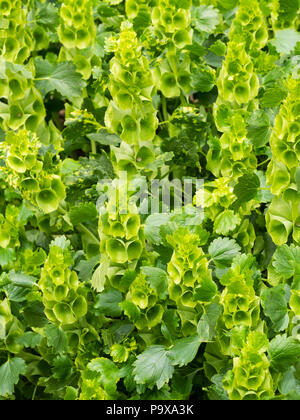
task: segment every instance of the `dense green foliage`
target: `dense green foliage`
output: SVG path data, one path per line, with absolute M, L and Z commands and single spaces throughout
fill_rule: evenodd
M 299 0 L 0 0 L 0 399 L 111 400 L 134 399 L 287 400 L 300 399 L 300 12 Z M 167 212 L 158 194 L 156 211 L 151 214 L 144 211 L 152 196 L 134 200 L 143 183 L 150 185 L 154 179 L 163 180 L 167 189 L 175 179 L 194 181 L 194 204 Z M 117 183 L 126 172 L 129 183 Z M 204 191 L 195 181 L 203 179 Z M 204 201 L 204 213 L 197 211 Z M 114 200 L 116 190 L 121 200 Z

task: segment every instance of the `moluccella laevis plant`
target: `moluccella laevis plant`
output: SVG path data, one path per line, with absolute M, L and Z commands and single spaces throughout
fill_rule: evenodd
M 1 57 L 10 62 L 21 64 L 28 59 L 34 47 L 34 41 L 30 29 L 27 24 L 27 11 L 26 7 L 23 7 L 22 0 L 6 0 L 0 2 L 0 14 L 1 18 L 0 33 L 0 49 Z
M 59 58 L 61 62 L 69 61 L 73 62 L 77 70 L 86 81 L 91 77 L 93 67 L 101 67 L 101 58 L 95 53 L 95 45 L 97 30 L 93 17 L 93 1 L 89 0 L 65 0 L 60 9 L 60 23 L 58 31 L 59 40 L 60 40 L 63 46 L 60 51 Z
M 267 175 L 268 182 L 271 186 L 271 191 L 275 196 L 267 214 L 267 222 L 268 228 L 274 242 L 279 245 L 285 244 L 288 240 L 290 234 L 292 233 L 295 241 L 300 243 L 300 198 L 298 190 L 300 172 L 299 171 L 300 147 L 300 81 L 291 79 L 288 81 L 289 95 L 284 102 L 276 119 L 275 124 L 270 142 L 273 154 L 273 158 L 268 168 Z
M 110 39 L 109 44 L 109 50 L 114 52 L 115 56 L 110 63 L 111 72 L 109 85 L 109 89 L 113 98 L 108 107 L 105 117 L 106 125 L 110 131 L 120 135 L 122 140 L 131 145 L 138 145 L 139 142 L 152 141 L 156 135 L 158 124 L 156 113 L 152 103 L 152 98 L 155 93 L 155 87 L 147 58 L 142 54 L 142 46 L 139 42 L 135 33 L 130 23 L 123 23 L 119 38 Z
M 50 213 L 57 210 L 61 201 L 65 198 L 65 187 L 61 180 L 60 173 L 60 165 L 58 156 L 53 156 L 51 152 L 47 152 L 47 149 L 43 150 L 42 145 L 39 141 L 36 135 L 24 129 L 17 132 L 8 132 L 4 143 L 1 143 L 1 154 L 6 162 L 6 166 L 0 168 L 0 171 L 5 173 L 7 184 L 20 191 L 21 194 L 30 202 L 46 213 Z
M 73 262 L 69 248 L 63 249 L 53 243 L 50 248 L 50 252 L 43 268 L 39 285 L 42 292 L 43 300 L 46 315 L 50 321 L 60 324 L 74 324 L 80 318 L 84 317 L 87 312 L 86 290 L 82 284 L 78 281 L 78 277 L 75 271 L 69 270 Z

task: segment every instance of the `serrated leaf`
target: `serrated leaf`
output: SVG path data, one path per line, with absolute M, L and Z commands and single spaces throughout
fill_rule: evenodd
M 300 42 L 300 33 L 295 30 L 296 29 L 290 28 L 288 29 L 278 30 L 276 33 L 275 37 L 270 43 L 275 46 L 277 52 L 284 54 L 289 54 L 293 51 L 296 46 L 297 42 Z
M 218 238 L 212 242 L 209 248 L 209 253 L 218 268 L 222 268 L 229 267 L 232 261 L 236 256 L 240 255 L 241 247 L 237 244 L 235 240 L 227 238 Z
M 167 273 L 161 269 L 154 267 L 148 267 L 144 266 L 140 268 L 142 272 L 146 277 L 152 289 L 156 291 L 160 299 L 165 299 L 168 295 L 168 282 Z
M 14 386 L 18 383 L 20 375 L 25 374 L 26 370 L 26 365 L 24 360 L 20 358 L 16 357 L 11 359 L 10 359 L 4 364 L 0 368 L 0 396 L 4 397 L 8 395 L 12 395 L 14 391 Z
M 103 145 L 115 146 L 119 146 L 120 142 L 122 141 L 120 137 L 114 134 L 109 133 L 105 130 L 104 129 L 100 131 L 101 132 L 88 134 L 87 137 L 91 140 Z
M 236 195 L 237 199 L 233 205 L 234 209 L 238 209 L 242 204 L 246 203 L 255 198 L 259 190 L 260 186 L 260 180 L 258 176 L 254 173 L 248 173 L 239 178 L 238 182 L 234 189 L 234 194 Z
M 212 6 L 204 5 L 200 5 L 202 6 L 195 7 L 192 11 L 192 16 L 194 20 L 194 23 L 197 29 L 197 30 L 209 33 L 212 33 L 220 22 L 222 18 L 218 9 L 217 9 Z
M 271 341 L 269 349 L 269 355 L 272 367 L 278 371 L 283 372 L 287 370 L 291 366 L 298 362 L 300 357 L 300 341 L 292 337 L 288 337 L 285 335 L 278 335 Z
M 226 236 L 227 235 L 231 232 L 234 231 L 241 221 L 240 217 L 231 210 L 226 210 L 216 217 L 214 224 L 214 229 L 216 233 Z
M 78 206 L 74 207 L 70 210 L 69 215 L 71 223 L 75 226 L 79 224 L 88 222 L 92 222 L 96 220 L 98 216 L 96 205 L 93 203 L 83 203 Z
M 83 80 L 80 74 L 76 72 L 76 68 L 72 62 L 65 62 L 54 64 L 51 63 L 47 60 L 42 59 L 41 57 L 37 57 L 34 61 L 36 70 L 36 75 L 35 82 L 36 86 L 41 92 L 43 96 L 52 91 L 58 91 L 63 96 L 71 100 L 75 99 L 82 96 L 82 91 L 86 84 Z
M 134 364 L 134 371 L 135 379 L 138 384 L 143 384 L 152 389 L 156 385 L 159 390 L 169 381 L 173 374 L 174 370 L 171 359 L 168 356 L 168 352 L 163 346 L 155 345 L 151 346 L 138 356 Z
M 47 340 L 49 346 L 54 348 L 56 352 L 60 354 L 64 353 L 67 349 L 67 339 L 65 334 L 63 330 L 57 326 L 52 324 L 48 324 L 44 329 L 44 333 Z
M 40 334 L 32 332 L 26 332 L 20 337 L 16 340 L 18 344 L 23 346 L 27 348 L 34 348 L 40 345 L 41 341 L 42 341 L 42 337 Z
M 177 340 L 176 340 L 172 348 L 168 351 L 168 355 L 171 360 L 173 365 L 181 367 L 186 365 L 193 361 L 196 356 L 200 346 L 202 342 L 199 336 L 197 335 Z
M 289 323 L 289 320 L 287 304 L 285 297 L 285 290 L 283 286 L 279 284 L 279 286 L 264 290 L 261 296 L 262 304 L 265 314 L 271 319 L 273 328 L 277 332 L 284 331 L 287 327 Z

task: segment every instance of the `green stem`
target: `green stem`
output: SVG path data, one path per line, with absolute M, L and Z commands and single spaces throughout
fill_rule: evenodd
M 180 97 L 180 98 L 182 106 L 188 106 L 189 105 L 184 95 L 182 93 Z
M 38 385 L 36 385 L 34 389 L 34 391 L 32 397 L 32 401 L 36 400 L 35 399 L 35 397 Z
M 258 167 L 262 166 L 267 163 L 271 160 L 269 157 L 268 159 L 261 163 L 257 165 Z
M 163 117 L 165 121 L 168 121 L 169 120 L 169 116 L 167 108 L 167 101 L 165 97 L 163 95 L 162 98 L 162 103 Z
M 77 227 L 79 229 L 80 229 L 86 233 L 93 241 L 94 242 L 100 245 L 100 243 L 99 239 L 95 236 L 93 232 L 90 231 L 87 227 L 82 224 L 78 224 Z M 58 209 L 63 215 L 66 215 L 67 213 L 67 211 L 60 205 Z
M 95 154 L 93 155 L 97 154 L 97 146 L 95 141 L 93 140 L 91 140 L 91 144 L 92 154 Z
M 77 227 L 79 229 L 80 229 L 86 233 L 93 241 L 94 242 L 100 245 L 100 242 L 98 238 L 86 227 L 82 224 L 78 224 Z

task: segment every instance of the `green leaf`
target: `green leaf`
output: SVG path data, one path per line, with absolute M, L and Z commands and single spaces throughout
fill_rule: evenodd
M 61 248 L 64 252 L 71 244 L 72 243 L 68 240 L 67 240 L 66 236 L 58 236 L 60 237 L 56 237 L 56 239 L 51 242 L 50 247 L 57 246 L 55 247 Z
M 216 285 L 214 281 L 208 276 L 206 276 L 201 279 L 200 285 L 196 287 L 194 295 L 194 299 L 200 302 L 211 302 L 218 290 Z
M 23 346 L 27 348 L 35 348 L 40 345 L 41 341 L 42 341 L 42 337 L 40 334 L 32 332 L 26 332 L 20 337 L 16 340 L 18 344 Z
M 103 315 L 114 317 L 118 317 L 122 314 L 122 310 L 119 305 L 123 300 L 123 297 L 121 292 L 117 290 L 108 290 L 98 295 L 96 299 L 95 306 L 94 306 L 99 312 L 105 314 Z
M 278 386 L 279 391 L 284 395 L 294 394 L 292 393 L 296 392 L 298 393 L 300 398 L 300 381 L 295 378 L 296 370 L 294 367 L 290 367 L 287 371 L 284 372 Z
M 277 52 L 284 54 L 288 54 L 292 53 L 296 46 L 297 42 L 300 42 L 300 33 L 295 30 L 296 29 L 290 28 L 288 29 L 278 30 L 276 33 L 274 40 L 270 41 L 271 44 L 276 47 Z
M 72 62 L 66 62 L 53 64 L 48 61 L 41 58 L 42 57 L 38 57 L 34 60 L 36 71 L 36 76 L 35 83 L 37 87 L 41 92 L 43 96 L 52 91 L 58 91 L 63 96 L 71 100 L 81 97 L 83 89 L 86 84 L 82 79 L 80 74 L 76 72 L 76 68 Z
M 286 89 L 275 86 L 277 87 L 267 88 L 261 100 L 261 107 L 264 108 L 272 108 L 280 105 L 285 98 L 286 98 L 287 94 L 288 93 Z
M 238 209 L 242 204 L 246 203 L 255 198 L 259 190 L 260 186 L 260 179 L 256 174 L 252 173 L 248 173 L 239 178 L 238 182 L 234 189 L 234 194 L 236 195 L 237 199 L 233 205 L 234 209 Z
M 288 309 L 287 304 L 285 297 L 285 291 L 284 286 L 280 285 L 279 286 L 264 290 L 261 296 L 262 304 L 265 314 L 271 319 L 273 327 L 276 332 L 284 331 L 287 327 L 289 323 Z
M 4 249 L 0 247 L 0 266 L 5 266 L 11 263 L 15 260 L 15 252 L 14 250 L 9 248 L 5 249 Z
M 144 266 L 140 268 L 143 274 L 144 274 L 152 289 L 156 291 L 160 299 L 165 300 L 168 295 L 168 280 L 167 273 L 161 269 L 154 267 L 150 267 Z
M 72 208 L 69 213 L 70 220 L 73 225 L 73 226 L 77 226 L 79 224 L 83 223 L 92 222 L 96 220 L 98 216 L 97 210 L 95 204 L 93 203 L 83 203 L 76 207 L 72 207 Z
M 276 273 L 280 274 L 285 280 L 287 280 L 294 276 L 296 267 L 300 262 L 300 248 L 293 245 L 289 246 L 285 245 L 281 245 L 283 246 L 278 247 L 273 257 L 273 264 L 272 264 L 275 269 Z
M 100 376 L 100 381 L 105 390 L 109 393 L 112 394 L 116 392 L 116 385 L 120 378 L 120 371 L 116 365 L 110 360 L 105 358 L 98 358 L 92 360 L 88 365 L 88 369 L 92 371 L 97 372 Z
M 247 126 L 248 133 L 248 137 L 256 148 L 260 148 L 264 146 L 268 143 L 272 131 L 271 126 L 270 118 L 267 113 L 262 110 L 255 110 L 251 116 L 248 122 L 248 128 Z
M 195 336 L 185 338 L 174 341 L 174 346 L 169 350 L 168 355 L 171 360 L 173 365 L 181 367 L 186 365 L 193 361 L 196 356 L 200 346 L 202 342 L 199 336 L 195 334 Z
M 280 372 L 284 372 L 292 366 L 299 361 L 300 355 L 300 341 L 292 337 L 288 337 L 285 335 L 278 335 L 271 341 L 269 349 L 269 355 L 272 367 Z
M 54 365 L 53 370 L 53 376 L 55 379 L 64 380 L 68 379 L 72 374 L 73 370 L 73 363 L 71 359 L 67 356 L 63 355 L 64 356 L 58 356 L 54 359 L 53 364 Z
M 225 211 L 218 215 L 214 223 L 214 229 L 216 233 L 226 236 L 227 235 L 231 232 L 234 231 L 241 221 L 239 215 L 235 214 L 233 210 L 225 210 Z
M 10 359 L 4 364 L 0 368 L 0 396 L 4 397 L 8 395 L 12 395 L 14 391 L 14 386 L 19 382 L 19 376 L 25 374 L 26 370 L 26 365 L 24 360 L 20 358 L 15 357 L 15 358 Z
M 99 256 L 95 256 L 89 260 L 81 260 L 77 266 L 75 267 L 79 274 L 78 276 L 80 280 L 84 281 L 88 281 L 92 278 L 94 269 L 99 263 Z
M 236 256 L 240 255 L 241 247 L 237 244 L 235 240 L 227 238 L 218 238 L 212 242 L 209 248 L 209 253 L 218 268 L 225 268 L 230 266 L 232 261 Z
M 203 342 L 208 342 L 214 339 L 216 335 L 216 330 L 215 330 L 217 323 L 223 312 L 223 306 L 217 303 L 211 303 L 205 310 L 205 312 L 198 323 L 197 328 L 198 334 Z
M 193 21 L 197 30 L 209 33 L 212 33 L 220 22 L 222 18 L 218 9 L 216 9 L 212 6 L 202 5 L 192 9 L 192 13 Z
M 218 40 L 208 49 L 216 55 L 220 57 L 225 56 L 226 54 L 226 50 L 227 48 L 225 43 L 220 40 Z
M 169 381 L 173 374 L 174 370 L 171 359 L 168 356 L 168 352 L 163 346 L 155 345 L 151 346 L 138 356 L 134 364 L 134 371 L 135 379 L 138 384 L 143 384 L 152 389 L 156 385 L 159 390 Z
M 67 339 L 65 334 L 63 330 L 55 325 L 51 324 L 48 324 L 44 329 L 44 333 L 47 340 L 49 346 L 54 348 L 56 352 L 60 354 L 64 353 L 67 349 Z
M 29 276 L 23 273 L 16 273 L 14 270 L 9 273 L 9 279 L 14 285 L 25 288 L 32 288 L 32 287 L 37 281 L 37 279 L 35 277 Z
M 169 221 L 170 217 L 169 215 L 165 214 L 153 214 L 148 217 L 145 224 L 144 230 L 146 239 L 151 243 L 157 245 L 161 244 L 162 240 L 160 233 L 160 227 L 164 225 Z
M 31 327 L 35 327 L 40 328 L 44 327 L 47 323 L 48 321 L 46 315 L 45 316 L 44 306 L 42 302 L 36 301 L 32 301 L 34 302 L 29 302 L 27 306 L 23 309 L 23 316 L 26 324 Z
M 98 133 L 92 133 L 87 135 L 87 137 L 91 140 L 103 145 L 114 146 L 119 146 L 120 142 L 122 141 L 120 137 L 114 134 L 109 133 L 104 129 L 103 129 Z

